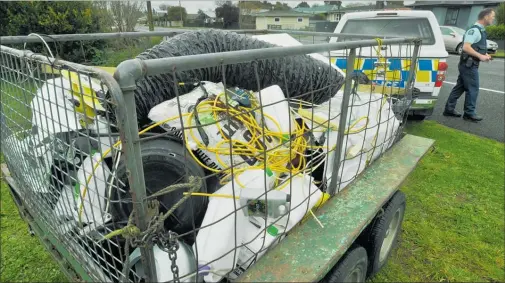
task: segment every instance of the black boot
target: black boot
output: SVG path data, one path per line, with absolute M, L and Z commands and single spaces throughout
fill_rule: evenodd
M 460 117 L 463 115 L 455 110 L 450 111 L 444 110 L 443 114 L 444 116 L 455 117 Z
M 470 115 L 464 114 L 463 117 L 464 120 L 472 121 L 473 122 L 477 122 L 483 120 L 483 118 L 474 114 L 475 115 Z

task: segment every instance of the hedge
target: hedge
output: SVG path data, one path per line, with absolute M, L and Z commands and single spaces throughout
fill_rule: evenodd
M 486 31 L 488 35 L 488 38 L 492 40 L 505 40 L 505 24 L 500 24 L 502 25 L 495 25 L 486 27 Z

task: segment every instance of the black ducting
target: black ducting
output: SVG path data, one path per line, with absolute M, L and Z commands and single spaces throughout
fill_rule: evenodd
M 344 82 L 344 77 L 326 63 L 306 55 L 299 55 L 258 61 L 259 87 L 264 88 L 274 85 L 278 85 L 284 90 L 289 89 L 289 96 L 318 104 L 325 102 L 339 90 Z M 168 39 L 138 55 L 138 59 L 151 59 L 244 50 L 276 47 L 276 46 L 250 37 L 232 32 L 219 30 L 201 30 L 184 33 Z M 192 83 L 181 86 L 174 84 L 173 74 L 170 73 L 146 77 L 137 82 L 137 88 L 135 92 L 135 97 L 138 120 L 140 127 L 149 123 L 148 114 L 151 108 L 162 102 L 175 97 L 174 85 L 178 86 L 180 95 L 190 92 L 194 87 Z M 226 86 L 235 86 L 249 90 L 258 91 L 258 85 L 255 75 L 253 62 L 238 64 L 226 66 Z M 178 82 L 210 81 L 217 83 L 222 81 L 222 67 L 215 67 L 178 72 L 177 77 Z M 333 84 L 333 90 L 328 88 L 329 84 Z

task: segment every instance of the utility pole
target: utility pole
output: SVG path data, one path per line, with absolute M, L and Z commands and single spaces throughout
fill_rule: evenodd
M 153 19 L 152 14 L 151 1 L 147 1 L 147 18 L 149 26 L 149 31 L 154 31 Z
M 181 1 L 179 0 L 180 19 L 182 26 L 183 28 L 184 24 L 183 22 L 183 18 L 182 14 L 183 16 L 182 10 Z
M 242 7 L 241 3 L 242 5 L 241 1 L 238 1 L 239 14 L 239 18 L 238 29 L 241 29 L 242 18 L 241 5 Z

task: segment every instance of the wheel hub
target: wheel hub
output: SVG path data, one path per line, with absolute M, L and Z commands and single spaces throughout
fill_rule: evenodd
M 403 208 L 398 208 L 394 214 L 394 215 L 389 225 L 387 230 L 386 230 L 384 239 L 380 249 L 379 260 L 380 264 L 381 263 L 385 260 L 391 249 L 393 245 L 393 242 L 397 235 L 400 224 L 400 220 L 402 209 Z

